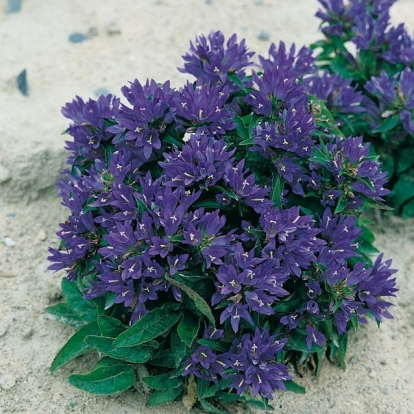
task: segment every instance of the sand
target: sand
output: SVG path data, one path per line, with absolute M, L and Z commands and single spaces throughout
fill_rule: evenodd
M 72 328 L 60 324 L 44 313 L 44 308 L 60 299 L 60 275 L 47 272 L 47 247 L 59 243 L 55 233 L 68 213 L 62 208 L 54 186 L 66 157 L 62 132 L 67 124 L 60 112 L 60 107 L 75 96 L 95 97 L 105 90 L 119 95 L 120 87 L 136 78 L 143 80 L 149 77 L 161 82 L 170 78 L 174 87 L 183 84 L 186 77 L 175 69 L 182 64 L 181 56 L 187 50 L 189 40 L 198 34 L 220 29 L 228 36 L 235 32 L 246 39 L 251 50 L 264 55 L 271 42 L 307 44 L 317 39 L 318 20 L 313 16 L 318 7 L 316 0 L 221 0 L 159 0 L 89 1 L 73 0 L 24 0 L 19 13 L 5 14 L 5 1 L 0 3 L 0 191 L 0 413 L 181 413 L 186 411 L 180 402 L 150 409 L 145 407 L 146 395 L 139 391 L 131 390 L 119 396 L 105 397 L 86 394 L 69 385 L 65 379 L 71 372 L 87 372 L 96 359 L 93 354 L 84 356 L 52 375 L 48 370 L 55 354 L 74 332 Z M 373 225 L 377 238 L 377 245 L 399 270 L 397 277 L 399 291 L 393 310 L 394 320 L 385 322 L 380 329 L 372 322 L 350 335 L 346 372 L 326 360 L 319 380 L 307 371 L 295 380 L 307 388 L 307 394 L 277 393 L 273 404 L 277 412 L 288 414 L 359 413 L 414 413 L 414 284 L 410 283 L 414 276 L 414 222 L 388 217 Z M 414 27 L 414 0 L 400 0 L 393 9 L 393 20 L 406 22 L 412 31 Z M 23 69 L 27 70 L 29 96 L 24 96 L 16 89 L 16 77 Z M 88 39 L 81 43 L 70 43 L 68 39 L 73 32 L 87 33 Z M 230 410 L 235 413 L 256 412 L 234 405 Z

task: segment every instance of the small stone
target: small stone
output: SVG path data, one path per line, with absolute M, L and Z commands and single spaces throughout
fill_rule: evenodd
M 22 3 L 22 0 L 7 0 L 6 7 L 6 13 L 9 14 L 16 13 L 20 11 Z
M 7 181 L 11 179 L 11 174 L 9 170 L 1 164 L 0 165 L 0 183 L 8 182 Z
M 38 235 L 38 239 L 41 241 L 45 241 L 47 239 L 47 235 L 45 231 L 43 230 L 41 230 Z
M 103 95 L 104 96 L 106 96 L 110 94 L 110 93 L 107 89 L 102 87 L 103 88 L 98 88 L 94 90 L 94 94 L 99 97 Z
M 0 324 L 0 338 L 4 336 L 5 336 L 9 329 L 9 325 L 8 321 L 1 321 Z
M 259 40 L 266 41 L 270 38 L 270 36 L 268 32 L 266 31 L 261 31 L 258 36 Z
M 22 338 L 26 340 L 30 339 L 33 335 L 34 333 L 34 329 L 32 328 L 28 328 L 30 329 L 25 330 L 22 335 Z
M 24 96 L 28 96 L 29 92 L 28 89 L 27 76 L 27 72 L 25 68 L 22 72 L 20 72 L 16 79 L 17 86 L 19 90 Z
M 12 218 L 13 220 L 16 216 L 16 213 L 10 213 L 6 214 L 7 219 L 8 218 Z
M 121 30 L 117 23 L 116 22 L 112 22 L 108 24 L 105 29 L 107 35 L 110 36 L 120 35 L 121 34 Z
M 6 391 L 7 391 L 13 388 L 16 384 L 16 380 L 11 374 L 7 373 L 4 373 L 0 374 L 0 388 Z
M 15 243 L 10 237 L 5 237 L 3 240 L 4 244 L 9 247 L 12 247 L 16 245 L 16 241 Z
M 71 34 L 70 33 L 69 40 L 72 43 L 79 43 L 84 42 L 88 37 L 84 34 L 79 32 L 75 32 Z

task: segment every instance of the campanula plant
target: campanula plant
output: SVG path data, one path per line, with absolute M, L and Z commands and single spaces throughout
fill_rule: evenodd
M 67 270 L 61 285 L 65 301 L 47 309 L 79 329 L 53 360 L 52 372 L 86 351 L 97 351 L 99 359 L 91 373 L 70 375 L 69 382 L 80 389 L 101 395 L 121 392 L 141 381 L 153 390 L 146 404 L 151 405 L 182 399 L 189 409 L 196 403 L 208 412 L 223 412 L 222 403 L 242 401 L 266 408 L 276 390 L 304 390 L 293 382 L 287 359 L 316 364 L 318 373 L 325 354 L 344 368 L 348 333 L 370 317 L 379 322 L 391 317 L 388 298 L 396 294 L 394 271 L 381 255 L 371 262 L 374 237 L 361 213 L 373 205 L 384 207 L 386 173 L 361 137 L 343 135 L 324 97 L 319 99 L 316 91 L 327 78 L 318 78 L 310 49 L 271 45 L 268 57 L 261 57 L 255 66 L 243 40 L 239 43 L 235 35 L 226 41 L 221 32 L 198 37 L 185 56 L 181 71 L 197 78 L 177 90 L 164 83 L 134 81 L 122 88 L 124 102 L 109 95 L 85 102 L 79 96 L 61 110 L 71 121 L 68 132 L 69 167 L 58 184 L 64 204 L 71 212 L 58 233 L 61 243 L 59 248 L 50 248 L 51 270 Z M 354 115 L 360 94 L 350 84 L 342 90 L 344 99 L 333 100 L 335 106 Z
M 322 20 L 321 30 L 325 38 L 312 46 L 319 51 L 318 66 L 326 71 L 312 82 L 309 92 L 319 98 L 327 101 L 327 105 L 344 135 L 362 135 L 366 141 L 372 142 L 372 153 L 379 154 L 390 180 L 387 186 L 392 192 L 388 199 L 397 214 L 414 217 L 414 42 L 402 23 L 395 27 L 390 25 L 390 8 L 397 0 L 357 0 L 349 2 L 342 0 L 319 0 L 322 6 L 316 15 Z

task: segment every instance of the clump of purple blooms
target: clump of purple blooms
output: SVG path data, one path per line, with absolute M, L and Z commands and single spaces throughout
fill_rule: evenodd
M 318 66 L 326 70 L 319 77 L 310 81 L 309 93 L 319 98 L 327 101 L 327 105 L 341 130 L 346 135 L 361 135 L 374 146 L 371 150 L 380 156 L 389 179 L 387 186 L 392 191 L 387 200 L 397 213 L 405 217 L 414 216 L 414 94 L 414 41 L 402 23 L 392 27 L 390 21 L 390 8 L 397 0 L 318 0 L 322 7 L 316 14 L 322 21 L 321 26 L 325 38 L 315 43 L 312 47 L 318 51 Z
M 226 43 L 222 32 L 212 32 L 208 37 L 199 36 L 186 55 L 182 71 L 198 78 L 177 90 L 151 80 L 143 84 L 136 80 L 122 88 L 123 100 L 109 96 L 85 102 L 78 97 L 61 110 L 71 122 L 67 132 L 72 138 L 68 143 L 70 169 L 64 172 L 58 186 L 64 204 L 72 212 L 59 231 L 60 248 L 50 248 L 51 270 L 67 270 L 67 279 L 80 286 L 85 301 L 106 303 L 100 314 L 119 320 L 123 338 L 157 313 L 162 305 L 171 304 L 176 320 L 156 337 L 133 339 L 152 352 L 147 361 L 150 373 L 168 375 L 171 381 L 181 377 L 181 388 L 195 379 L 199 401 L 207 411 L 213 400 L 231 401 L 235 394 L 242 398 L 250 394 L 272 400 L 274 391 L 290 389 L 293 380 L 284 362 L 288 355 L 302 355 L 306 361 L 328 350 L 332 358 L 341 354 L 348 332 L 371 317 L 380 322 L 390 316 L 388 298 L 396 293 L 391 261 L 383 261 L 382 254 L 372 263 L 368 254 L 373 238 L 360 214 L 372 204 L 383 205 L 387 176 L 361 136 L 343 136 L 329 109 L 336 108 L 340 114 L 359 114 L 361 94 L 337 75 L 318 76 L 310 49 L 287 49 L 283 43 L 270 46 L 269 57 L 259 57 L 260 68 L 247 75 L 253 53 L 233 35 Z M 333 23 L 326 32 L 340 33 L 339 22 L 349 22 L 354 9 L 338 9 L 335 1 L 324 4 Z M 396 96 L 378 92 L 382 81 L 404 85 L 411 74 L 408 69 L 401 78 L 383 76 L 367 86 L 380 100 L 393 102 Z M 101 352 L 112 358 L 123 359 L 111 349 Z M 119 330 L 111 345 L 120 344 Z M 360 33 L 362 43 L 368 34 Z

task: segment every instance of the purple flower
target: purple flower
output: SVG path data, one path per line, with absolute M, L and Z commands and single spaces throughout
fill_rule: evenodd
M 236 34 L 233 34 L 227 41 L 225 46 L 225 39 L 223 34 L 219 31 L 209 33 L 207 38 L 203 35 L 196 38 L 195 45 L 190 41 L 190 51 L 183 58 L 185 62 L 184 68 L 179 68 L 179 72 L 191 74 L 204 83 L 219 84 L 228 84 L 232 90 L 237 88 L 228 79 L 228 74 L 235 73 L 241 81 L 245 76 L 244 69 L 252 64 L 250 58 L 255 54 L 252 52 L 247 52 L 247 48 L 245 45 L 245 38 L 238 44 Z
M 233 129 L 237 126 L 233 121 L 233 112 L 225 106 L 229 96 L 229 90 L 227 86 L 215 86 L 208 83 L 204 84 L 198 80 L 195 85 L 189 82 L 180 91 L 175 94 L 173 99 L 175 110 L 174 120 L 188 132 L 198 132 L 203 135 L 223 135 L 228 131 Z
M 106 96 L 100 96 L 97 101 L 90 99 L 85 103 L 78 95 L 71 103 L 67 103 L 62 109 L 62 114 L 73 121 L 66 132 L 74 138 L 74 142 L 66 141 L 66 148 L 73 153 L 68 160 L 70 164 L 74 163 L 77 157 L 80 156 L 90 160 L 97 159 L 103 159 L 104 153 L 101 143 L 111 140 L 114 135 L 108 131 L 105 120 L 110 121 L 112 124 L 118 115 L 118 110 L 120 103 L 119 99 L 110 95 Z
M 175 147 L 173 151 L 169 153 L 164 153 L 165 161 L 158 164 L 164 169 L 166 176 L 170 179 L 164 184 L 172 187 L 183 186 L 190 186 L 198 183 L 206 187 L 215 185 L 223 176 L 227 165 L 232 165 L 231 157 L 235 151 L 228 151 L 223 140 L 215 140 L 213 137 L 196 135 L 191 136 L 188 144 L 184 145 L 180 151 Z
M 284 381 L 291 380 L 290 376 L 285 365 L 276 363 L 277 354 L 282 350 L 288 339 L 279 339 L 275 336 L 270 336 L 267 329 L 261 331 L 256 327 L 254 335 L 248 334 L 243 335 L 241 339 L 235 339 L 229 352 L 223 355 L 223 359 L 227 366 L 232 369 L 233 374 L 227 374 L 229 377 L 234 378 L 230 386 L 237 389 L 237 394 L 240 394 L 250 387 L 254 396 L 259 395 L 273 400 L 273 394 L 277 389 L 286 390 Z
M 182 375 L 185 376 L 189 375 L 191 373 L 200 378 L 217 383 L 218 381 L 218 375 L 222 373 L 226 367 L 226 365 L 223 361 L 223 358 L 217 355 L 213 350 L 206 346 L 199 346 L 195 351 L 190 358 L 186 359 L 182 364 L 184 370 Z
M 364 108 L 361 104 L 363 97 L 362 92 L 356 90 L 356 87 L 351 85 L 353 80 L 349 79 L 343 79 L 337 74 L 330 74 L 326 71 L 320 76 L 311 78 L 307 87 L 308 93 L 315 96 L 319 99 L 325 100 L 327 103 L 327 107 L 333 112 L 348 114 L 364 112 Z
M 325 344 L 326 340 L 326 338 L 324 334 L 319 331 L 313 326 L 307 323 L 306 328 L 306 340 L 307 346 L 309 350 L 312 348 L 312 344 L 314 343 L 319 346 L 321 347 Z
M 250 314 L 249 314 L 247 305 L 237 304 L 232 304 L 228 305 L 222 313 L 220 317 L 220 323 L 223 324 L 226 320 L 230 318 L 231 327 L 236 334 L 238 332 L 241 319 L 245 320 L 250 324 L 254 326 L 254 324 Z
M 169 80 L 160 86 L 153 80 L 148 80 L 144 86 L 136 79 L 130 87 L 124 86 L 121 91 L 127 99 L 132 108 L 122 105 L 117 117 L 118 124 L 108 129 L 116 135 L 112 142 L 117 143 L 124 139 L 127 141 L 133 141 L 134 145 L 142 150 L 146 159 L 149 159 L 153 151 L 161 149 L 161 143 L 160 134 L 164 133 L 167 127 L 173 120 L 173 111 L 171 107 L 171 102 L 174 92 L 170 87 Z

